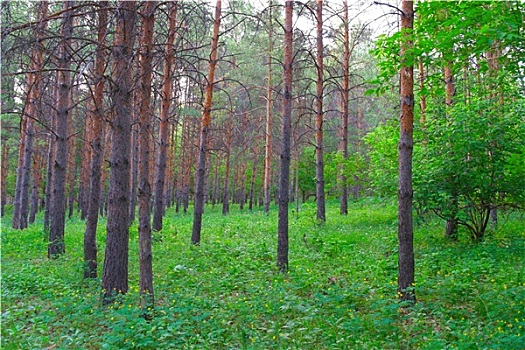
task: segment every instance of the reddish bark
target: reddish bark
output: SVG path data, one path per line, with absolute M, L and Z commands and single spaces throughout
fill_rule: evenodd
M 291 131 L 292 97 L 293 65 L 293 6 L 294 2 L 291 0 L 286 0 L 285 5 L 284 42 L 284 60 L 283 64 L 284 68 L 283 101 L 283 107 L 282 136 L 280 160 L 281 160 L 279 185 L 278 234 L 277 257 L 277 265 L 280 271 L 284 273 L 288 271 L 288 214 L 289 192 Z
M 344 21 L 343 25 L 344 29 L 344 39 L 343 43 L 344 47 L 343 68 L 343 82 L 341 104 L 342 102 L 342 114 L 341 137 L 340 150 L 345 160 L 348 160 L 348 133 L 349 111 L 349 64 L 350 60 L 349 33 L 349 28 L 348 7 L 347 0 L 344 0 L 343 4 L 344 8 Z M 346 176 L 341 170 L 340 177 L 341 196 L 340 201 L 340 215 L 348 215 L 348 189 Z
M 322 14 L 323 4 L 323 0 L 317 0 L 316 12 L 317 22 L 317 38 L 316 42 L 317 46 L 316 63 L 317 74 L 316 89 L 316 145 L 316 190 L 317 220 L 324 222 L 326 221 L 325 196 L 324 183 L 323 134 L 323 103 L 324 75 L 323 54 L 324 50 L 322 29 L 323 23 Z
M 33 124 L 33 120 L 39 118 L 41 113 L 40 107 L 41 87 L 41 71 L 43 67 L 43 53 L 44 49 L 42 43 L 47 25 L 46 19 L 48 10 L 48 1 L 43 1 L 37 5 L 37 24 L 35 29 L 36 41 L 31 55 L 30 68 L 30 72 L 27 76 L 27 98 L 24 113 L 21 124 L 21 138 L 19 146 L 19 158 L 15 190 L 15 198 L 13 208 L 12 228 L 21 229 L 26 228 L 28 224 L 29 204 L 29 191 L 31 176 L 31 170 L 35 129 Z
M 414 261 L 412 205 L 413 196 L 412 179 L 413 126 L 414 95 L 413 90 L 413 59 L 413 35 L 412 31 L 414 18 L 413 1 L 402 1 L 401 28 L 405 40 L 402 41 L 400 56 L 402 60 L 400 75 L 400 95 L 401 105 L 400 128 L 399 152 L 398 213 L 398 293 L 401 299 L 415 302 L 415 293 L 413 289 L 414 281 Z
M 172 74 L 174 62 L 174 43 L 176 31 L 176 21 L 178 1 L 170 3 L 168 35 L 165 47 L 161 99 L 161 111 L 159 131 L 159 141 L 156 180 L 155 178 L 154 211 L 152 230 L 157 231 L 162 230 L 162 220 L 166 203 L 165 188 L 166 181 L 167 151 L 169 147 L 168 137 L 169 125 L 169 117 L 172 93 Z
M 106 36 L 108 21 L 107 11 L 108 1 L 100 2 L 101 9 L 98 13 L 98 45 L 97 49 L 94 76 L 94 84 L 93 109 L 90 113 L 91 125 L 90 150 L 91 156 L 89 170 L 89 192 L 85 194 L 87 199 L 86 218 L 86 226 L 84 234 L 84 278 L 97 278 L 97 255 L 96 234 L 101 188 L 101 167 L 104 155 L 103 142 L 105 136 L 104 117 L 103 113 L 104 105 L 104 98 L 103 94 L 105 82 L 104 76 L 103 76 L 106 63 L 106 52 L 103 48 Z
M 145 1 L 143 13 L 142 33 L 140 49 L 140 74 L 141 78 L 140 93 L 140 131 L 139 142 L 140 146 L 139 165 L 140 172 L 139 187 L 139 253 L 141 306 L 146 317 L 149 317 L 149 311 L 153 306 L 154 300 L 152 260 L 151 231 L 151 211 L 150 207 L 151 197 L 150 170 L 151 140 L 150 136 L 151 132 L 152 111 L 150 106 L 152 85 L 152 79 L 153 37 L 156 1 Z
M 199 244 L 201 237 L 202 217 L 204 210 L 204 186 L 206 163 L 206 149 L 207 141 L 211 120 L 211 114 L 213 95 L 213 91 L 215 80 L 215 73 L 217 62 L 219 32 L 221 16 L 221 0 L 217 0 L 216 5 L 212 39 L 211 42 L 211 49 L 209 65 L 209 69 L 205 94 L 204 108 L 203 112 L 200 132 L 200 136 L 198 160 L 195 178 L 194 218 L 193 223 L 191 240 L 192 244 Z
M 42 154 L 35 153 L 33 156 L 33 179 L 31 201 L 31 209 L 29 214 L 29 218 L 28 220 L 30 224 L 34 223 L 36 215 L 38 211 L 40 195 L 39 190 L 42 184 L 42 173 L 44 165 L 44 160 Z

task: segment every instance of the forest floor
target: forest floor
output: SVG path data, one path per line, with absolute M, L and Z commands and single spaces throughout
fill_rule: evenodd
M 525 218 L 521 215 L 501 216 L 498 230 L 491 230 L 482 242 L 471 242 L 464 231 L 457 243 L 443 238 L 443 222 L 437 220 L 419 221 L 415 227 L 416 283 L 417 305 L 402 309 L 396 297 L 397 259 L 397 239 L 396 206 L 369 199 L 351 204 L 348 216 L 339 216 L 337 202 L 328 203 L 327 224 L 320 226 L 315 221 L 314 203 L 303 203 L 299 213 L 290 213 L 290 272 L 285 275 L 278 273 L 276 262 L 277 210 L 273 207 L 269 218 L 260 210 L 241 212 L 236 205 L 229 216 L 223 216 L 219 207 L 205 209 L 201 246 L 190 246 L 192 215 L 168 212 L 162 233 L 154 234 L 154 282 L 156 302 L 155 315 L 150 322 L 141 317 L 138 289 L 139 268 L 136 225 L 131 228 L 130 259 L 130 292 L 110 307 L 102 307 L 100 300 L 100 280 L 83 280 L 83 241 L 84 223 L 76 218 L 66 221 L 66 254 L 55 260 L 48 260 L 41 219 L 24 231 L 11 230 L 9 213 L 2 221 L 2 271 L 1 292 L 2 300 L 1 349 L 525 349 Z M 106 221 L 102 219 L 99 229 L 99 276 L 102 270 Z

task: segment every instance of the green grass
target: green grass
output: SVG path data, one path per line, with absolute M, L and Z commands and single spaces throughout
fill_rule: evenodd
M 442 237 L 443 222 L 422 220 L 415 228 L 416 277 L 417 304 L 411 309 L 400 308 L 396 296 L 397 260 L 396 206 L 371 200 L 351 204 L 348 217 L 339 216 L 336 202 L 328 203 L 328 223 L 319 227 L 315 221 L 315 206 L 310 203 L 303 204 L 299 215 L 293 214 L 290 219 L 290 273 L 281 275 L 275 266 L 277 217 L 275 207 L 269 217 L 258 210 L 251 213 L 234 208 L 229 216 L 222 216 L 219 207 L 206 209 L 200 247 L 190 246 L 192 215 L 168 212 L 163 232 L 154 235 L 154 280 L 156 296 L 155 316 L 150 323 L 141 318 L 138 290 L 138 254 L 136 225 L 131 230 L 130 259 L 130 292 L 111 307 L 103 307 L 100 302 L 100 280 L 82 280 L 84 224 L 77 218 L 66 222 L 66 254 L 56 260 L 47 260 L 41 221 L 23 231 L 11 231 L 9 215 L 2 223 L 2 349 L 357 349 L 525 349 L 525 225 L 523 216 L 515 215 L 501 221 L 500 229 L 488 233 L 485 241 L 475 243 L 463 238 L 458 242 L 448 241 Z M 102 221 L 99 232 L 99 275 L 102 270 L 105 225 Z

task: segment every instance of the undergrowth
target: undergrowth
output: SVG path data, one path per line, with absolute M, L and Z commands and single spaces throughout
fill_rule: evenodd
M 83 280 L 83 241 L 84 223 L 76 218 L 68 221 L 66 229 L 66 254 L 55 260 L 48 260 L 41 219 L 24 231 L 9 229 L 10 217 L 6 216 L 2 222 L 2 349 L 445 349 L 525 349 L 525 237 L 524 218 L 517 215 L 508 217 L 481 242 L 472 242 L 466 238 L 453 243 L 443 237 L 443 222 L 423 220 L 415 227 L 416 284 L 417 304 L 411 308 L 401 308 L 396 297 L 397 260 L 397 227 L 395 206 L 371 199 L 351 204 L 348 216 L 339 216 L 336 202 L 328 204 L 326 225 L 318 225 L 315 219 L 315 205 L 304 203 L 299 213 L 290 213 L 290 272 L 285 275 L 279 273 L 275 265 L 277 216 L 275 207 L 268 217 L 260 209 L 253 212 L 234 210 L 224 217 L 218 208 L 206 207 L 200 247 L 190 245 L 192 215 L 168 212 L 162 232 L 154 233 L 153 244 L 154 259 L 155 315 L 150 322 L 142 318 L 139 304 L 137 228 L 133 225 L 130 236 L 130 292 L 107 308 L 100 303 L 100 280 Z M 98 230 L 99 276 L 102 270 L 106 222 L 102 220 Z

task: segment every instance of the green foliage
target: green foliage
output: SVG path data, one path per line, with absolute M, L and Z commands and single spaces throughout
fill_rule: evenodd
M 523 197 L 525 190 L 525 165 L 515 163 L 523 149 L 522 141 L 525 137 L 525 132 L 523 115 L 518 114 L 516 108 L 509 109 L 504 106 L 495 106 L 488 100 L 479 100 L 468 105 L 457 104 L 451 109 L 449 120 L 434 120 L 427 125 L 426 134 L 427 141 L 415 158 L 416 170 L 414 174 L 415 188 L 415 199 L 421 207 L 422 211 L 432 210 L 445 219 L 457 215 L 460 223 L 468 228 L 474 238 L 482 237 L 486 227 L 489 211 L 493 208 L 523 208 L 525 204 Z M 449 204 L 453 198 L 458 202 L 459 213 L 452 212 Z
M 330 221 L 320 230 L 315 221 L 315 204 L 304 204 L 299 214 L 290 219 L 291 266 L 288 275 L 279 274 L 275 265 L 275 232 L 277 217 L 275 207 L 268 218 L 261 210 L 251 214 L 234 210 L 226 219 L 218 209 L 206 208 L 201 247 L 189 245 L 192 216 L 168 212 L 163 232 L 159 233 L 153 243 L 156 302 L 154 318 L 148 322 L 141 317 L 140 298 L 138 291 L 138 251 L 136 227 L 132 227 L 130 245 L 130 292 L 108 308 L 100 305 L 100 280 L 82 281 L 82 242 L 84 223 L 77 219 L 68 221 L 66 235 L 67 255 L 48 261 L 41 231 L 42 219 L 38 216 L 36 225 L 22 231 L 11 230 L 6 219 L 2 224 L 2 349 L 202 349 L 206 348 L 285 349 L 412 348 L 425 349 L 448 348 L 520 348 L 525 338 L 525 286 L 524 263 L 525 235 L 523 217 L 511 216 L 500 225 L 500 229 L 481 243 L 475 245 L 468 241 L 451 242 L 441 237 L 439 223 L 432 221 L 416 229 L 415 237 L 418 268 L 416 287 L 419 303 L 410 310 L 400 310 L 396 297 L 397 255 L 395 207 L 370 198 L 350 205 L 348 216 L 339 216 L 335 201 L 327 206 Z M 101 222 L 98 235 L 103 239 L 105 223 Z M 99 244 L 99 250 L 103 256 L 103 245 Z
M 399 129 L 394 120 L 379 126 L 364 137 L 365 142 L 369 148 L 369 169 L 370 185 L 372 190 L 379 195 L 388 197 L 393 196 L 397 193 L 397 162 L 398 154 L 397 147 L 399 140 Z

